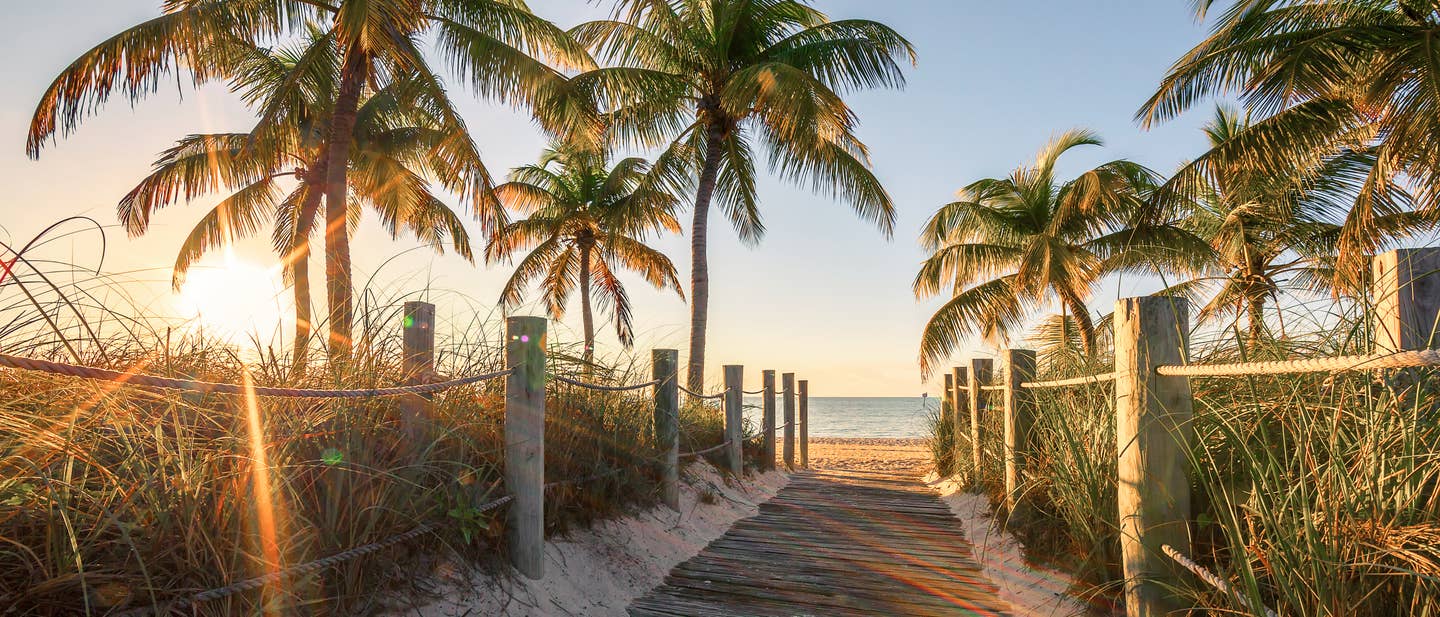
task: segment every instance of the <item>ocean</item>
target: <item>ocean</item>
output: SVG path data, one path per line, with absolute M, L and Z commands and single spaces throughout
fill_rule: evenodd
M 938 399 L 917 397 L 810 397 L 809 402 L 809 437 L 852 437 L 920 438 L 928 436 L 927 417 L 938 405 Z M 761 423 L 761 397 L 748 395 L 745 399 L 745 417 L 758 427 Z M 777 396 L 776 407 L 777 425 L 783 424 L 783 399 Z

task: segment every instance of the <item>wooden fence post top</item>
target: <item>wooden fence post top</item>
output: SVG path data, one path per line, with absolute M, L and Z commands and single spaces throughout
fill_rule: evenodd
M 402 363 L 407 383 L 419 383 L 430 379 L 434 365 L 435 321 L 435 305 L 421 301 L 408 301 L 403 304 L 402 316 L 402 340 L 403 354 Z
M 1006 349 L 1001 352 L 1003 371 L 1002 411 L 1004 462 L 1005 506 L 1012 513 L 1021 505 L 1020 500 L 1023 490 L 1023 474 L 1029 455 L 1029 443 L 1034 414 L 1033 393 L 1021 386 L 1023 382 L 1033 380 L 1036 368 L 1036 351 L 1025 349 Z
M 664 504 L 674 510 L 679 511 L 679 386 L 678 382 L 679 352 L 673 349 L 653 349 L 652 354 L 652 378 L 659 381 L 653 391 L 654 412 L 653 429 L 656 443 L 661 451 L 662 472 L 661 477 L 661 499 Z
M 545 352 L 546 320 L 538 317 L 509 317 L 507 323 L 506 361 L 513 371 L 506 379 L 504 474 L 506 487 L 514 498 L 507 512 L 509 541 L 512 563 L 525 576 L 538 580 L 544 576 L 544 435 L 546 360 Z
M 1440 317 L 1440 248 L 1394 249 L 1375 257 L 1372 262 L 1373 297 L 1375 320 L 1376 351 L 1381 353 L 1419 350 L 1440 347 L 1440 338 L 1437 334 L 1437 321 Z
M 1154 369 L 1160 365 L 1184 364 L 1187 355 L 1189 305 L 1183 298 L 1154 296 L 1118 299 L 1114 316 L 1115 396 L 1117 467 L 1117 501 L 1127 614 L 1131 617 L 1161 617 L 1186 608 L 1172 588 L 1185 575 L 1160 549 L 1164 544 L 1189 555 L 1191 502 L 1188 458 L 1194 430 L 1191 424 L 1193 405 L 1188 377 L 1159 375 Z
M 743 384 L 744 369 L 743 365 L 723 365 L 723 371 L 725 387 L 724 404 L 726 437 L 728 444 L 726 451 L 730 471 L 738 478 L 743 476 Z

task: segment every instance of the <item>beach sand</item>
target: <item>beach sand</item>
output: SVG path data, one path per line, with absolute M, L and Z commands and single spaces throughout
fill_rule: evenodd
M 812 437 L 808 449 L 811 468 L 819 469 L 844 469 L 887 472 L 920 478 L 930 471 L 930 451 L 926 439 L 880 438 L 867 439 L 857 438 L 820 438 Z
M 680 513 L 661 507 L 611 521 L 547 542 L 545 578 L 536 582 L 519 577 L 453 573 L 433 577 L 428 587 L 438 590 L 438 596 L 390 613 L 425 617 L 623 615 L 628 604 L 662 582 L 669 569 L 699 552 L 711 541 L 723 535 L 735 521 L 758 513 L 758 506 L 781 490 L 789 479 L 781 472 L 750 475 L 742 482 L 730 482 L 704 462 L 688 466 L 682 488 Z M 1000 589 L 1002 599 L 1012 604 L 1016 616 L 1057 617 L 1083 614 L 1084 605 L 1064 594 L 1071 581 L 1059 572 L 1033 569 L 1024 562 L 1019 543 L 995 527 L 985 497 L 964 492 L 954 480 L 935 477 L 930 467 L 930 455 L 926 439 L 812 438 L 808 448 L 811 468 L 891 473 L 911 477 L 930 486 L 955 514 L 957 523 L 976 546 L 975 556 L 988 576 Z
M 684 468 L 679 512 L 660 507 L 604 522 L 561 538 L 546 539 L 544 579 L 538 580 L 465 571 L 458 567 L 444 568 L 424 583 L 436 592 L 410 606 L 392 608 L 388 615 L 413 617 L 546 616 L 623 616 L 630 601 L 659 585 L 673 566 L 692 557 L 713 540 L 724 534 L 736 520 L 758 514 L 758 505 L 776 494 L 789 480 L 780 472 L 748 475 L 743 482 L 729 481 L 703 460 Z

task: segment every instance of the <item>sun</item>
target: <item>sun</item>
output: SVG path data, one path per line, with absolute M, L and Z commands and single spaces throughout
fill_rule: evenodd
M 208 334 L 237 342 L 254 334 L 263 339 L 279 331 L 283 312 L 290 303 L 278 268 L 266 268 L 236 257 L 233 251 L 226 250 L 222 262 L 216 265 L 197 265 L 187 273 L 185 282 L 177 297 L 177 307 L 182 317 Z

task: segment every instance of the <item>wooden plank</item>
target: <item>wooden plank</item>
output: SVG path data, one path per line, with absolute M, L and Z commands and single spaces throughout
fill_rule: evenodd
M 633 603 L 629 614 L 644 617 L 678 617 L 682 615 L 757 615 L 761 616 L 828 615 L 1004 615 L 1011 609 L 997 597 L 997 588 L 984 577 L 949 510 L 923 484 L 890 474 L 847 471 L 800 473 L 755 516 L 739 521 L 692 559 L 673 568 L 663 585 Z

